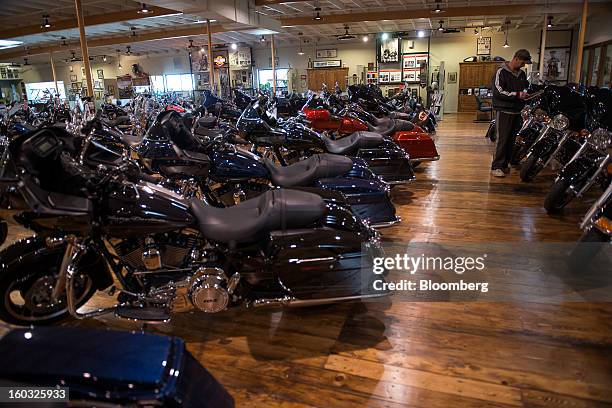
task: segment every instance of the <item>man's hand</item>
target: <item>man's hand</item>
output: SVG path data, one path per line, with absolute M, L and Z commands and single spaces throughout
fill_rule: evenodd
M 526 92 L 518 92 L 517 97 L 522 100 L 527 98 L 530 95 Z

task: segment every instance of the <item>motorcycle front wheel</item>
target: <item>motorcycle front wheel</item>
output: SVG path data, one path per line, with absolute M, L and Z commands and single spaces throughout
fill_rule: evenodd
M 47 248 L 43 239 L 34 237 L 17 242 L 0 252 L 0 261 L 3 270 L 0 274 L 0 319 L 8 323 L 24 326 L 52 324 L 67 318 L 69 314 L 65 294 L 65 290 L 56 302 L 53 298 L 52 293 L 58 277 L 60 267 L 65 251 L 65 245 L 52 248 Z M 91 279 L 87 276 L 78 274 L 75 283 L 76 303 L 79 308 L 92 297 L 96 290 Z M 84 265 L 82 271 L 88 270 Z
M 521 180 L 525 182 L 529 182 L 533 180 L 537 174 L 541 171 L 543 167 L 540 160 L 538 156 L 532 155 L 522 164 L 520 172 L 520 176 Z
M 553 214 L 557 213 L 563 209 L 573 198 L 569 190 L 570 184 L 565 180 L 557 180 L 552 186 L 545 198 L 544 207 L 548 214 Z

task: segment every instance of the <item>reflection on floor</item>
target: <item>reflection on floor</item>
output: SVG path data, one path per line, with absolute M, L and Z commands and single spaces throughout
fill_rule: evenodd
M 232 392 L 239 407 L 442 407 L 593 407 L 612 402 L 612 305 L 582 303 L 559 305 L 532 303 L 424 303 L 394 302 L 392 298 L 381 302 L 286 310 L 277 309 L 239 310 L 213 315 L 194 313 L 179 315 L 169 324 L 146 328 L 153 331 L 181 336 L 187 341 L 189 350 Z M 385 241 L 401 242 L 432 242 L 575 241 L 580 234 L 577 225 L 590 203 L 572 203 L 562 216 L 550 217 L 545 214 L 541 204 L 554 173 L 546 173 L 534 184 L 521 184 L 516 171 L 504 179 L 492 179 L 489 174 L 492 145 L 483 138 L 487 124 L 472 124 L 472 115 L 448 115 L 438 128 L 437 144 L 442 160 L 418 167 L 416 183 L 394 189 L 393 196 L 404 222 L 381 232 Z M 139 326 L 107 317 L 68 324 L 81 326 L 135 329 Z

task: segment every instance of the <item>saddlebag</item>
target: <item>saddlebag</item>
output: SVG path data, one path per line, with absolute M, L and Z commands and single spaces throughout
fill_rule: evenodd
M 439 160 L 439 155 L 435 145 L 431 137 L 427 133 L 412 131 L 402 131 L 400 132 L 396 132 L 393 137 L 394 141 L 409 155 L 411 161 L 418 161 Z
M 358 153 L 358 157 L 364 159 L 369 168 L 376 175 L 381 177 L 386 182 L 392 184 L 399 184 L 411 182 L 415 179 L 414 171 L 410 162 L 410 157 L 401 149 L 375 148 L 371 149 L 360 149 Z

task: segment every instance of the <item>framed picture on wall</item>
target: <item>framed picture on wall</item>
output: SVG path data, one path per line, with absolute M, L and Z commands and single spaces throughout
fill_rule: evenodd
M 114 95 L 115 91 L 115 89 L 113 85 L 108 85 L 107 89 L 107 93 L 110 95 Z
M 379 58 L 379 62 L 384 63 L 392 63 L 399 62 L 399 38 L 389 38 L 380 42 Z
M 491 53 L 491 37 L 478 37 L 477 40 L 477 55 L 490 55 Z
M 70 81 L 72 82 L 76 82 L 77 80 L 77 75 L 71 74 L 70 77 Z
M 80 83 L 76 82 L 72 82 L 74 83 L 71 83 L 71 89 L 76 90 L 78 90 L 80 87 Z
M 82 88 L 87 88 L 87 82 L 88 81 L 84 80 L 82 82 Z
M 85 75 L 85 67 L 81 67 L 82 76 L 85 77 L 86 73 Z
M 570 47 L 556 47 L 554 48 L 545 48 L 544 57 L 544 67 L 542 80 L 553 82 L 567 82 L 568 78 L 569 68 L 568 70 L 571 54 Z
M 449 72 L 448 75 L 448 81 L 446 81 L 450 84 L 451 83 L 453 84 L 457 82 L 457 72 Z
M 103 69 L 98 69 L 97 71 L 97 75 L 98 79 L 104 79 Z
M 336 58 L 337 56 L 337 49 L 322 49 L 316 51 L 316 57 L 319 58 Z

